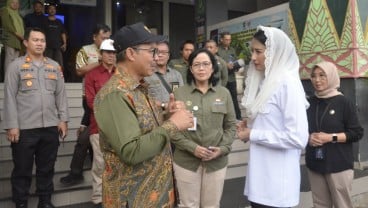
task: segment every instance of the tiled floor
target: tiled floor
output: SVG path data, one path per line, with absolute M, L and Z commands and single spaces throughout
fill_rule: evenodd
M 226 180 L 224 187 L 222 200 L 221 201 L 221 208 L 244 208 L 249 206 L 249 203 L 246 198 L 243 194 L 244 185 L 245 181 L 245 177 L 241 177 L 243 178 L 238 178 Z M 302 166 L 301 173 L 302 171 L 302 178 L 301 189 L 302 195 L 306 195 L 310 190 L 308 179 L 305 166 Z M 78 204 L 67 206 L 59 207 L 62 208 L 93 208 L 93 203 L 84 203 L 82 204 Z M 357 179 L 363 177 L 368 176 L 368 170 L 355 170 L 355 178 Z M 359 198 L 366 199 L 365 194 L 364 197 L 360 196 L 355 200 L 359 200 Z M 299 206 L 305 208 L 302 204 Z M 367 178 L 368 181 L 368 177 Z
M 61 208 L 93 208 L 94 206 L 94 204 L 90 202 L 90 203 L 74 204 L 75 205 L 66 206 L 58 207 Z

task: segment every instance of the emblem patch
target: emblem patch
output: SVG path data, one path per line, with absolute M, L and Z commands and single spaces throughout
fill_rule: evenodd
M 29 79 L 33 78 L 32 74 L 28 73 L 25 75 L 24 76 L 25 79 Z
M 33 84 L 31 80 L 28 80 L 26 83 L 27 88 L 28 87 L 31 87 Z

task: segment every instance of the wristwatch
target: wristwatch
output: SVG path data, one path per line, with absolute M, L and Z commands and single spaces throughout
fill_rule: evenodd
M 332 143 L 337 143 L 338 139 L 337 134 L 333 133 L 332 136 Z
M 165 111 L 166 105 L 165 103 L 161 103 L 161 108 L 164 112 Z

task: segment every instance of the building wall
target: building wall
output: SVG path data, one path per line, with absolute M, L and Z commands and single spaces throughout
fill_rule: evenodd
M 181 43 L 188 39 L 195 40 L 194 13 L 194 7 L 191 5 L 186 5 L 180 4 L 170 3 L 169 8 L 169 29 L 170 27 L 169 35 L 170 43 L 171 57 L 175 58 L 179 57 L 179 47 Z

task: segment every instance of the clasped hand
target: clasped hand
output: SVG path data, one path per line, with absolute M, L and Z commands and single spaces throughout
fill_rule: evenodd
M 310 135 L 309 140 L 309 144 L 312 146 L 320 146 L 324 144 L 325 143 L 329 142 L 329 138 L 330 138 L 329 134 L 322 132 L 315 132 L 311 134 Z
M 209 161 L 214 159 L 220 156 L 221 154 L 221 149 L 219 147 L 215 147 L 211 146 L 207 148 L 208 147 L 205 147 L 198 145 L 195 150 L 194 153 L 195 156 L 202 159 L 202 161 Z
M 247 142 L 249 140 L 250 134 L 251 129 L 247 127 L 247 123 L 246 120 L 243 120 L 241 121 L 236 124 L 237 128 L 237 138 L 244 142 Z

